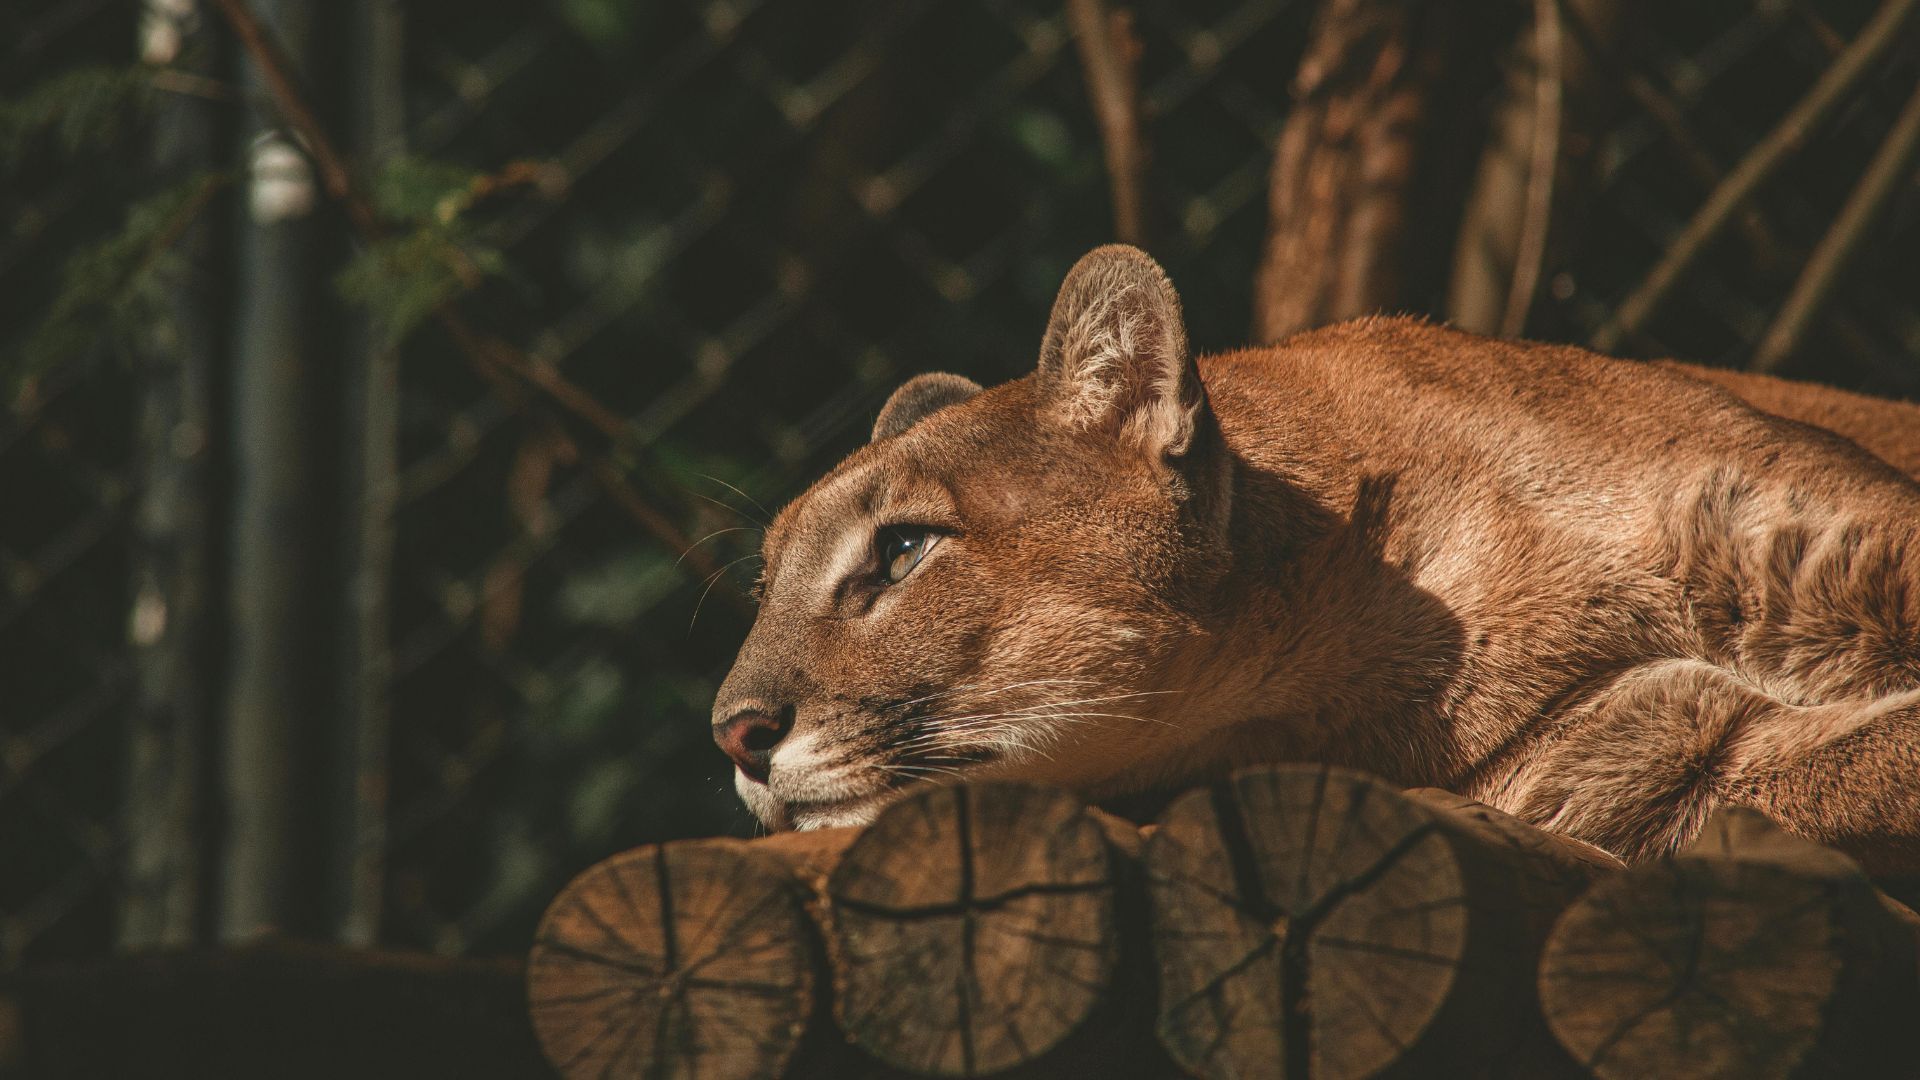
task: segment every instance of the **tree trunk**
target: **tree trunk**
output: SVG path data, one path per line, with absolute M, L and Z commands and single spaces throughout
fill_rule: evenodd
M 320 262 L 325 223 L 314 215 L 321 194 L 308 162 L 263 107 L 248 116 L 239 151 L 250 162 L 245 215 L 236 234 L 239 279 L 230 383 L 233 446 L 227 611 L 226 691 L 221 769 L 224 800 L 218 919 L 221 941 L 247 941 L 271 933 L 311 933 L 321 928 L 326 889 L 321 862 L 310 858 L 325 818 L 320 780 L 307 766 L 322 750 L 326 719 L 324 580 L 334 564 L 316 494 L 326 488 L 321 435 L 330 414 L 320 361 L 326 332 L 316 298 L 325 295 Z M 274 0 L 255 5 L 305 73 L 319 68 L 319 32 L 313 0 Z M 249 67 L 243 84 L 246 101 L 262 98 L 261 73 Z
M 202 212 L 183 231 L 175 247 L 187 269 L 169 295 L 166 322 L 155 334 L 139 385 L 140 494 L 134 522 L 133 607 L 128 628 L 138 687 L 129 720 L 118 946 L 127 949 L 187 946 L 198 941 L 211 921 L 207 876 L 211 723 L 217 694 L 214 660 L 221 583 L 216 566 L 217 384 L 222 364 L 218 306 L 211 298 L 224 294 L 215 213 Z M 177 184 L 214 169 L 221 132 L 219 107 L 189 95 L 160 95 L 153 106 L 154 169 L 164 184 Z M 222 70 L 218 39 L 203 20 L 167 26 L 164 40 L 156 33 L 154 62 L 208 78 Z
M 1322 1080 L 1363 1076 L 1578 1075 L 1543 1027 L 1533 996 L 1534 962 L 1555 915 L 1593 881 L 1620 864 L 1596 849 L 1535 830 L 1490 808 L 1444 793 L 1401 794 L 1376 778 L 1332 767 L 1289 765 L 1254 769 L 1175 801 L 1147 843 L 1144 857 L 1161 978 L 1159 1037 L 1184 1069 L 1208 1077 L 1259 1076 Z
M 341 942 L 365 946 L 379 940 L 385 883 L 392 676 L 388 635 L 395 527 L 400 399 L 399 350 L 390 328 L 377 325 L 371 315 L 354 315 L 341 352 L 341 444 L 335 466 L 339 471 L 343 589 L 338 598 L 339 654 L 331 700 L 338 702 L 338 720 L 327 726 L 329 773 L 333 778 L 327 826 L 329 898 L 326 929 Z M 404 151 L 405 113 L 403 10 L 389 0 L 358 0 L 344 19 L 349 23 L 348 76 L 353 154 L 370 174 Z
M 1460 25 L 1469 12 L 1455 5 L 1415 3 L 1405 0 L 1331 0 L 1320 9 L 1294 84 L 1294 103 L 1279 140 L 1270 179 L 1268 237 L 1254 292 L 1254 338 L 1261 343 L 1342 318 L 1419 306 L 1439 287 L 1445 260 L 1426 265 L 1415 258 L 1429 243 L 1451 237 L 1457 213 L 1429 214 L 1422 207 L 1459 203 L 1452 160 L 1472 144 L 1478 105 L 1470 100 L 1493 48 L 1485 32 Z

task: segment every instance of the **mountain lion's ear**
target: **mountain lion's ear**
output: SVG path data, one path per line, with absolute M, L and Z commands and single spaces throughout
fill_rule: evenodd
M 980 392 L 981 386 L 968 379 L 954 374 L 930 373 L 917 376 L 904 383 L 892 394 L 877 418 L 870 441 L 876 441 L 902 432 L 926 416 L 944 407 L 964 401 Z
M 1058 294 L 1042 346 L 1037 374 L 1044 402 L 1061 422 L 1087 430 L 1105 429 L 1151 455 L 1177 456 L 1189 449 L 1206 397 L 1189 353 L 1179 299 L 1162 268 L 1144 252 L 1126 245 L 1107 245 L 1086 254 L 1069 273 Z

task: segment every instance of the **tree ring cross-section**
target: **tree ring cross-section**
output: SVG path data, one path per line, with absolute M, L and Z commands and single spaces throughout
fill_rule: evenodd
M 1181 1067 L 1206 1077 L 1266 1076 L 1317 1080 L 1384 1075 L 1578 1075 L 1550 1034 L 1534 1000 L 1532 973 L 1551 921 L 1598 876 L 1616 871 L 1618 862 L 1583 845 L 1546 836 L 1471 800 L 1401 792 L 1378 778 L 1329 766 L 1285 765 L 1249 769 L 1174 801 L 1145 845 L 1144 862 L 1161 984 L 1158 1035 Z
M 799 1048 L 813 1008 L 819 937 L 805 914 L 802 891 L 786 864 L 741 842 L 701 841 L 648 846 L 611 858 L 580 875 L 556 899 L 541 922 L 529 960 L 528 995 L 534 1026 L 548 1059 L 566 1076 L 695 1076 L 725 1080 L 781 1076 Z
M 1032 1061 L 1072 1034 L 1107 996 L 1119 953 L 1113 902 L 1115 862 L 1100 824 L 1076 799 L 1064 793 L 1025 785 L 992 783 L 926 790 L 888 807 L 846 852 L 828 880 L 837 1010 L 846 1035 L 872 1055 L 896 1067 L 945 1076 L 980 1076 Z

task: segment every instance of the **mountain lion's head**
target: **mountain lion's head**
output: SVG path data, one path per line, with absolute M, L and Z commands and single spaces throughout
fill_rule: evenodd
M 1061 287 L 1033 374 L 988 390 L 954 374 L 921 375 L 902 386 L 881 410 L 870 441 L 782 511 L 766 534 L 759 615 L 714 705 L 714 737 L 737 764 L 736 788 L 755 813 L 772 828 L 807 828 L 863 822 L 905 787 L 960 776 L 1021 777 L 1101 792 L 1158 755 L 1177 754 L 1190 739 L 1181 711 L 1194 689 L 1183 681 L 1205 625 L 1200 612 L 1225 568 L 1228 460 L 1187 347 L 1178 298 L 1161 269 L 1137 249 L 1107 246 L 1084 257 Z

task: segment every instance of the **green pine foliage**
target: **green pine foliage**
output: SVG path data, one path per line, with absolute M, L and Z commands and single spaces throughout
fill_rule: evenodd
M 398 341 L 438 308 L 488 277 L 505 273 L 504 254 L 480 239 L 467 212 L 480 176 L 470 169 L 427 159 L 401 156 L 387 165 L 373 183 L 373 194 L 379 214 L 404 230 L 358 253 L 335 278 L 336 287 L 346 299 L 371 311 L 389 338 Z
M 169 274 L 178 268 L 170 248 L 211 194 L 212 178 L 202 176 L 129 205 L 117 228 L 101 239 L 73 250 L 58 267 L 58 290 L 39 320 L 0 352 L 0 400 L 14 400 L 28 379 L 76 358 L 105 341 L 121 344 L 159 312 Z M 112 154 L 142 119 L 153 96 L 152 69 L 144 65 L 76 67 L 46 79 L 12 98 L 0 98 L 0 185 L 45 167 L 49 161 L 65 163 Z
M 30 380 L 103 347 L 124 353 L 164 340 L 168 294 L 184 265 L 176 244 L 189 226 L 233 180 L 229 175 L 206 173 L 137 200 L 106 235 L 71 252 L 60 267 L 57 292 L 39 322 L 0 356 L 0 392 L 11 401 Z M 506 268 L 501 252 L 480 240 L 467 212 L 484 177 L 466 168 L 424 158 L 402 157 L 392 162 L 375 178 L 372 190 L 380 215 L 396 228 L 389 238 L 358 253 L 336 276 L 343 299 L 370 310 L 389 337 L 397 341 L 443 304 Z M 110 150 L 133 137 L 153 95 L 153 70 L 145 65 L 82 67 L 59 74 L 10 99 L 0 99 L 0 181 L 47 157 L 67 162 Z
M 90 66 L 73 69 L 45 80 L 17 98 L 0 100 L 0 171 L 12 171 L 32 153 L 50 152 L 69 157 L 88 150 L 108 147 L 118 141 L 144 111 L 153 94 L 151 69 L 140 64 L 127 67 Z
M 10 396 L 17 394 L 26 380 L 75 360 L 97 346 L 128 350 L 165 323 L 168 294 L 184 268 L 177 241 L 230 178 L 209 172 L 149 196 L 129 206 L 121 226 L 103 239 L 73 252 L 61 267 L 59 290 L 42 320 L 0 370 Z

